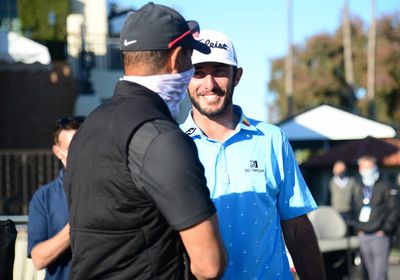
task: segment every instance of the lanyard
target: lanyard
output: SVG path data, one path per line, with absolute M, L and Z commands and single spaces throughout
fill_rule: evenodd
M 363 186 L 365 187 L 362 188 L 363 196 L 363 204 L 365 204 L 365 205 L 370 203 L 370 201 L 372 194 L 372 188 L 368 187 Z

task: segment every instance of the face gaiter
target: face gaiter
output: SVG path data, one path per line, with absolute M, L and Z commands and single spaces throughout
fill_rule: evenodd
M 184 72 L 173 74 L 156 75 L 148 76 L 124 76 L 123 80 L 131 81 L 146 87 L 155 92 L 165 101 L 173 117 L 176 118 L 179 113 L 179 106 L 180 102 L 184 99 L 188 85 L 194 73 L 194 67 Z
M 377 167 L 375 167 L 373 168 L 365 169 L 361 171 L 360 172 L 360 176 L 361 174 L 362 181 L 365 186 L 370 187 L 374 186 L 379 177 L 379 171 Z

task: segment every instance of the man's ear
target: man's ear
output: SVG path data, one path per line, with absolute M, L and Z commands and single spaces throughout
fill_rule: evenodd
M 239 67 L 238 67 L 236 72 L 236 76 L 234 78 L 234 86 L 236 87 L 240 80 L 242 76 L 243 72 L 243 68 Z
M 170 73 L 175 74 L 179 72 L 179 65 L 182 53 L 183 50 L 181 46 L 175 47 L 177 48 L 172 49 L 169 55 L 167 66 Z
M 57 145 L 53 145 L 52 148 L 52 150 L 55 156 L 60 160 L 62 160 L 62 154 L 61 154 L 58 146 Z

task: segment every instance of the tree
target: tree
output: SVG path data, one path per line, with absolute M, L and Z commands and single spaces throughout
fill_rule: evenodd
M 333 35 L 327 34 L 319 34 L 312 37 L 307 40 L 304 47 L 297 45 L 294 49 L 294 68 L 293 113 L 297 114 L 313 107 L 323 104 L 329 104 L 351 112 L 356 111 L 367 117 L 367 102 L 366 97 L 360 97 L 356 101 L 356 108 L 352 108 L 351 85 L 346 83 L 344 65 L 344 53 L 342 41 L 342 30 L 340 26 Z M 375 99 L 377 120 L 389 123 L 400 122 L 400 13 L 381 18 L 377 21 L 376 56 L 376 92 Z M 366 27 L 360 19 L 354 18 L 351 20 L 352 52 L 354 67 L 354 90 L 366 89 L 367 67 L 367 40 Z M 276 100 L 276 105 L 280 110 L 280 120 L 287 115 L 287 108 L 284 90 L 284 57 L 272 61 L 271 77 L 268 86 L 269 90 L 275 94 Z
M 65 33 L 66 19 L 70 9 L 69 0 L 18 0 L 18 8 L 22 31 L 26 34 L 29 34 L 32 39 L 38 41 L 49 41 L 66 42 L 66 31 Z
M 387 122 L 391 122 L 400 123 L 400 38 L 400 13 L 398 13 L 394 16 L 387 16 L 381 19 L 378 24 L 376 61 L 377 65 L 376 70 L 376 94 L 377 92 L 376 103 L 377 109 L 380 113 L 380 119 Z

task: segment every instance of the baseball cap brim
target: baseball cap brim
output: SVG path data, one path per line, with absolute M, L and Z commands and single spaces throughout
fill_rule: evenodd
M 209 46 L 203 43 L 196 40 L 199 35 L 200 29 L 200 27 L 197 21 L 193 20 L 188 20 L 190 21 L 186 21 L 186 23 L 189 28 L 189 30 L 188 30 L 175 39 L 169 43 L 169 47 L 173 47 L 171 46 L 176 45 L 188 46 L 204 54 L 208 54 L 212 51 L 211 50 Z
M 181 45 L 183 46 L 187 46 L 191 47 L 195 50 L 196 50 L 204 54 L 210 54 L 211 52 L 211 51 L 210 47 L 203 43 L 193 38 L 193 36 L 187 36 L 187 38 L 186 39 L 182 41 Z

